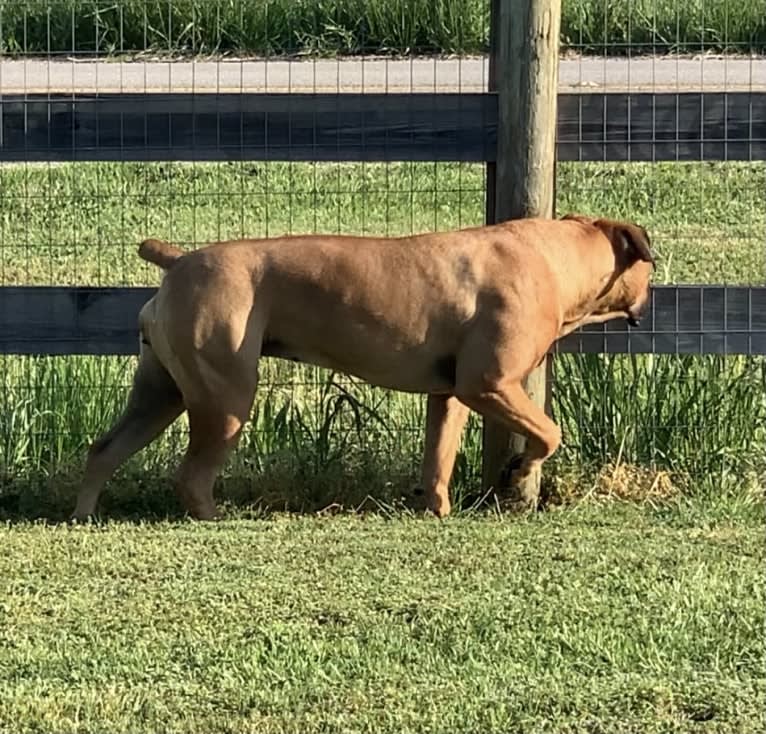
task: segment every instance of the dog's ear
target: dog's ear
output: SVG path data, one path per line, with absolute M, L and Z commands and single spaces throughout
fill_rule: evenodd
M 639 225 L 631 223 L 616 222 L 600 220 L 596 223 L 607 235 L 611 241 L 616 253 L 622 258 L 629 263 L 639 260 L 656 265 L 655 259 L 651 249 L 650 239 L 646 229 Z

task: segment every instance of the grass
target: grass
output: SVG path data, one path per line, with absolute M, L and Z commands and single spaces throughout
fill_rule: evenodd
M 554 496 L 565 501 L 592 493 L 640 498 L 660 495 L 661 500 L 679 495 L 750 499 L 762 491 L 765 473 L 766 415 L 764 362 L 756 358 L 586 357 L 571 355 L 555 359 L 553 412 L 564 431 L 564 444 L 545 473 Z M 423 397 L 381 390 L 310 367 L 288 367 L 281 362 L 266 361 L 252 419 L 217 488 L 218 498 L 235 506 L 312 511 L 336 504 L 349 507 L 408 501 L 417 480 L 425 412 Z M 134 366 L 133 358 L 6 358 L 2 367 L 4 386 L 0 403 L 0 518 L 46 517 L 62 520 L 70 511 L 88 444 L 111 424 L 122 409 Z M 168 479 L 186 445 L 183 420 L 129 463 L 108 488 L 100 508 L 108 516 L 149 517 L 177 516 L 179 510 Z M 468 507 L 480 500 L 481 422 L 474 415 L 465 434 L 452 483 L 456 506 Z
M 321 0 L 126 0 L 117 4 L 112 0 L 4 0 L 0 5 L 0 50 L 9 54 L 38 53 L 129 54 L 146 51 L 178 55 L 222 53 L 273 55 L 295 54 L 422 53 L 452 54 L 483 53 L 487 49 L 489 3 L 485 0 Z M 564 0 L 562 10 L 562 40 L 565 48 L 608 54 L 722 51 L 763 52 L 766 47 L 766 18 L 761 0 L 742 0 L 735 4 L 725 0 Z
M 137 242 L 150 235 L 192 245 L 227 238 L 309 232 L 367 233 L 392 235 L 481 224 L 484 216 L 484 168 L 478 164 L 424 163 L 379 164 L 243 163 L 199 164 L 108 163 L 10 166 L 0 167 L 0 284 L 137 285 L 158 283 L 158 271 L 139 262 L 135 254 Z M 558 210 L 601 213 L 638 220 L 649 229 L 661 260 L 659 281 L 676 283 L 693 282 L 763 283 L 766 265 L 762 236 L 766 223 L 766 165 L 759 163 L 560 164 L 557 183 Z
M 763 665 L 764 585 L 763 511 L 755 505 L 727 517 L 690 504 L 659 512 L 624 505 L 587 503 L 574 509 L 514 520 L 494 515 L 467 515 L 440 522 L 397 515 L 235 518 L 212 525 L 168 522 L 72 528 L 27 523 L 1 528 L 3 553 L 0 557 L 0 732 L 263 732 L 551 732 L 571 734 L 706 732 L 746 734 L 761 731 L 766 694 Z
M 220 238 L 312 231 L 398 234 L 479 224 L 484 216 L 483 170 L 480 166 L 452 164 L 80 164 L 0 167 L 0 281 L 4 284 L 133 285 L 158 283 L 159 271 L 138 261 L 135 244 L 150 234 L 193 245 Z M 631 485 L 657 488 L 670 481 L 674 492 L 724 496 L 745 495 L 763 486 L 766 436 L 766 375 L 763 360 L 748 358 L 603 357 L 561 356 L 555 361 L 554 412 L 564 429 L 564 445 L 547 474 L 564 497 L 616 491 L 612 473 L 632 477 Z M 310 510 L 338 502 L 356 507 L 370 496 L 392 503 L 407 495 L 416 481 L 424 414 L 423 398 L 378 390 L 317 369 L 272 362 L 265 365 L 255 413 L 218 493 L 235 504 Z M 595 212 L 634 219 L 648 226 L 660 257 L 659 282 L 763 283 L 766 265 L 762 236 L 766 222 L 766 165 L 730 163 L 724 164 L 561 164 L 557 184 L 559 211 Z M 0 517 L 60 517 L 68 513 L 87 444 L 110 424 L 122 407 L 135 361 L 123 358 L 4 358 L 0 370 Z M 111 514 L 161 515 L 177 511 L 174 498 L 156 487 L 183 448 L 183 425 L 136 458 L 111 487 L 103 506 Z M 481 441 L 479 420 L 474 420 L 467 431 L 454 479 L 458 506 L 476 502 Z

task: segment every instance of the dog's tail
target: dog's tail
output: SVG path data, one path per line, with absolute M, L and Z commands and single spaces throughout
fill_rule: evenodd
M 141 258 L 156 265 L 165 270 L 171 268 L 176 261 L 185 255 L 185 252 L 179 248 L 165 241 L 154 239 L 147 239 L 140 244 L 138 253 Z

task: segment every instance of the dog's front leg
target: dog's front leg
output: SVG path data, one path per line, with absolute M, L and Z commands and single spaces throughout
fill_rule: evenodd
M 424 457 L 422 469 L 422 485 L 428 508 L 439 517 L 444 517 L 450 512 L 449 485 L 461 437 L 469 412 L 468 408 L 455 398 L 447 395 L 428 395 Z
M 460 400 L 472 409 L 486 417 L 502 422 L 515 432 L 527 437 L 526 447 L 519 467 L 511 473 L 511 489 L 518 492 L 525 479 L 540 468 L 544 460 L 554 453 L 561 441 L 561 430 L 545 413 L 542 409 L 533 403 L 527 395 L 520 381 L 508 379 L 478 386 L 464 386 L 459 393 Z M 526 505 L 535 507 L 539 498 L 520 495 L 519 499 Z

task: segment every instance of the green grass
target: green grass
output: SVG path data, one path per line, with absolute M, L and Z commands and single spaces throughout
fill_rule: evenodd
M 146 236 L 166 237 L 193 246 L 210 239 L 310 231 L 395 234 L 480 224 L 484 216 L 483 168 L 475 165 L 441 164 L 81 164 L 0 167 L 0 280 L 2 284 L 135 285 L 158 283 L 160 272 L 138 260 L 135 245 Z M 763 359 L 571 356 L 555 360 L 554 412 L 564 429 L 564 445 L 547 473 L 564 496 L 588 493 L 620 464 L 669 474 L 676 490 L 694 495 L 743 496 L 763 485 L 766 436 L 766 376 Z M 378 390 L 316 369 L 271 362 L 265 365 L 254 416 L 219 488 L 219 496 L 238 504 L 311 510 L 337 502 L 356 507 L 369 496 L 391 503 L 408 494 L 417 480 L 424 411 L 423 398 Z M 763 232 L 766 227 L 766 164 L 560 164 L 557 183 L 558 209 L 634 219 L 648 226 L 660 257 L 658 282 L 763 283 L 766 272 Z M 123 406 L 135 360 L 123 358 L 3 358 L 0 368 L 0 517 L 63 517 L 69 509 L 88 442 L 108 427 Z M 110 487 L 104 501 L 105 511 L 119 515 L 161 515 L 178 511 L 165 480 L 184 445 L 183 425 L 136 458 Z M 477 500 L 481 437 L 478 419 L 469 425 L 454 480 L 458 506 Z
M 311 232 L 396 234 L 479 225 L 484 218 L 484 170 L 482 165 L 441 163 L 362 164 L 258 163 L 187 164 L 106 163 L 8 166 L 0 168 L 0 284 L 135 285 L 158 283 L 158 271 L 140 262 L 135 254 L 137 243 L 149 235 L 191 244 L 229 238 Z M 559 164 L 556 202 L 560 212 L 575 211 L 635 219 L 648 227 L 660 257 L 659 282 L 763 283 L 766 272 L 763 232 L 766 227 L 766 164 L 760 163 Z
M 0 50 L 10 54 L 62 52 L 121 54 L 149 51 L 177 54 L 218 53 L 258 54 L 455 53 L 481 53 L 487 50 L 489 3 L 485 0 L 266 0 L 111 0 L 5 0 L 0 3 Z M 562 39 L 564 46 L 582 51 L 614 54 L 712 51 L 762 52 L 766 46 L 766 17 L 761 0 L 741 0 L 736 4 L 726 0 L 564 0 L 562 7 Z
M 76 528 L 25 523 L 0 529 L 0 731 L 15 732 L 364 732 L 549 732 L 559 734 L 705 732 L 751 734 L 762 730 L 766 691 L 763 658 L 765 552 L 762 508 L 751 507 L 726 518 L 702 507 L 680 506 L 662 513 L 615 504 L 585 506 L 524 519 L 482 515 L 453 518 L 445 522 L 385 515 L 232 519 L 212 525 L 167 523 Z
M 762 358 L 614 357 L 565 355 L 554 360 L 553 414 L 564 430 L 564 443 L 545 473 L 552 491 L 566 500 L 594 492 L 628 495 L 640 499 L 659 485 L 661 494 L 716 497 L 720 500 L 757 496 L 764 486 L 766 431 L 766 368 Z M 424 398 L 374 388 L 319 369 L 265 361 L 254 412 L 217 488 L 218 499 L 235 506 L 312 511 L 336 504 L 350 507 L 409 501 L 418 478 L 425 414 Z M 72 509 L 76 487 L 90 441 L 110 426 L 122 409 L 136 360 L 129 358 L 6 358 L 0 368 L 5 382 L 0 399 L 0 518 L 65 518 Z M 179 509 L 169 479 L 186 445 L 186 424 L 184 419 L 130 462 L 109 485 L 100 505 L 106 516 L 150 517 L 177 516 Z M 465 433 L 452 483 L 456 507 L 468 507 L 480 500 L 481 421 L 474 415 Z

